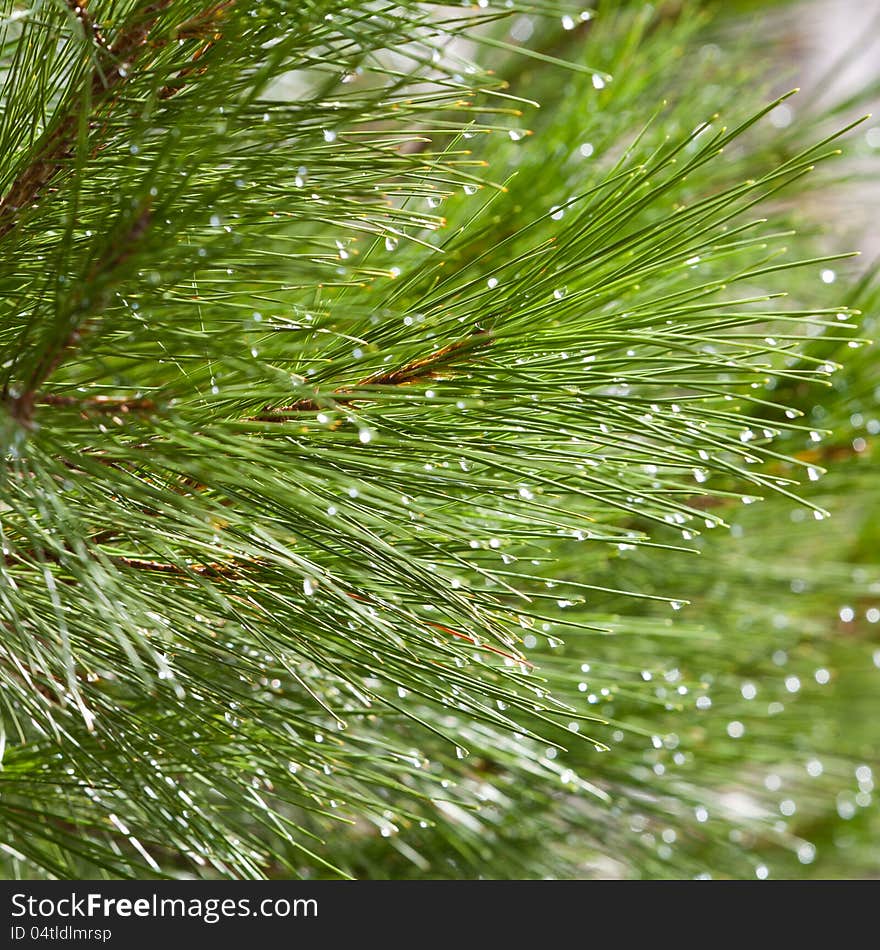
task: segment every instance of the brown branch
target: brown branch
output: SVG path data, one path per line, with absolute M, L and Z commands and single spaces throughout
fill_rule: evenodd
M 18 564 L 48 563 L 59 564 L 61 553 L 42 549 L 38 550 L 30 548 L 19 553 L 6 553 L 0 559 L 0 563 L 8 567 Z M 107 543 L 119 535 L 115 529 L 105 529 L 87 539 L 87 544 L 92 545 Z M 71 553 L 69 549 L 65 549 L 66 553 Z
M 89 80 L 92 101 L 97 103 L 96 115 L 104 104 L 108 114 L 118 98 L 112 95 L 133 71 L 133 67 L 145 49 L 150 48 L 150 35 L 173 0 L 155 0 L 142 8 L 109 45 L 85 7 L 87 0 L 65 0 L 85 31 L 94 37 L 99 55 Z M 0 240 L 18 227 L 20 210 L 33 206 L 73 153 L 77 141 L 80 118 L 74 101 L 51 131 L 46 132 L 34 158 L 19 174 L 0 201 Z M 82 320 L 75 319 L 78 307 L 84 309 L 84 293 L 80 292 L 70 311 L 73 325 L 67 336 L 48 351 L 38 363 L 20 394 L 13 397 L 3 394 L 12 416 L 25 426 L 30 426 L 36 402 L 53 403 L 52 395 L 38 396 L 38 390 L 78 346 L 86 326 Z M 113 245 L 114 249 L 96 262 L 83 283 L 89 287 L 100 274 L 114 271 L 128 259 L 149 228 L 152 216 L 146 203 L 126 234 Z M 213 4 L 180 26 L 178 36 L 189 38 L 210 35 L 192 59 L 199 59 L 217 40 L 216 24 L 235 0 Z M 130 401 L 120 401 L 117 406 L 118 412 L 150 411 L 146 400 L 137 407 Z M 103 304 L 92 301 L 88 309 L 98 312 Z M 92 403 L 86 410 L 105 411 Z M 179 84 L 164 97 L 180 90 Z M 178 74 L 182 77 L 190 71 L 188 67 Z
M 77 311 L 85 309 L 83 302 L 84 293 L 81 289 L 75 296 L 71 305 L 72 327 L 66 337 L 43 355 L 30 375 L 23 392 L 14 397 L 4 396 L 13 418 L 23 425 L 30 426 L 39 390 L 43 384 L 78 347 L 88 327 L 88 320 L 75 319 Z M 153 216 L 147 202 L 119 241 L 112 242 L 110 251 L 94 264 L 84 282 L 85 287 L 91 286 L 100 274 L 110 275 L 127 260 L 148 231 Z M 88 309 L 94 314 L 102 309 L 102 297 L 90 303 Z
M 223 35 L 217 31 L 219 23 L 235 0 L 223 0 L 180 26 L 176 32 L 179 39 L 203 38 L 207 35 L 211 37 L 192 55 L 193 65 L 202 58 L 216 43 Z M 166 99 L 176 95 L 193 75 L 200 75 L 206 71 L 191 65 L 181 70 L 174 81 L 166 84 L 159 93 L 160 98 Z
M 48 393 L 35 395 L 35 404 L 65 408 L 77 409 L 83 417 L 96 413 L 101 414 L 151 413 L 155 411 L 156 405 L 152 400 L 140 398 L 116 398 L 104 396 L 98 396 L 80 399 L 72 397 Z
M 21 657 L 4 647 L 0 652 L 0 657 L 7 669 L 9 674 L 27 687 L 32 689 L 50 704 L 60 707 L 64 705 L 62 697 L 66 691 L 64 682 L 60 677 L 46 670 L 36 669 L 24 662 Z M 54 691 L 45 683 L 40 680 L 50 680 L 55 688 Z M 5 623 L 3 628 L 8 629 Z
M 115 566 L 120 567 L 177 576 L 186 576 L 190 574 L 196 574 L 202 576 L 222 578 L 234 578 L 240 576 L 241 570 L 244 566 L 251 566 L 257 562 L 246 562 L 193 564 L 184 566 L 166 562 L 159 562 L 146 559 L 121 556 L 111 556 L 110 559 Z
M 97 61 L 87 81 L 97 113 L 103 106 L 108 113 L 119 99 L 114 94 L 134 72 L 134 66 L 142 55 L 157 45 L 150 42 L 150 35 L 173 0 L 157 0 L 144 6 L 109 44 L 87 9 L 87 0 L 66 0 L 67 5 L 81 23 L 84 31 L 93 37 L 98 51 Z M 18 211 L 34 205 L 48 185 L 72 155 L 77 141 L 79 123 L 78 100 L 74 100 L 52 130 L 46 132 L 34 158 L 20 173 L 0 201 L 0 240 L 15 229 L 18 223 Z M 215 28 L 235 0 L 226 0 L 211 5 L 181 25 L 176 32 L 178 38 L 208 37 L 207 42 L 193 55 L 193 60 L 199 59 L 220 37 Z M 174 87 L 166 87 L 161 93 L 164 99 L 179 91 L 193 67 L 182 69 Z
M 234 579 L 241 577 L 241 569 L 250 566 L 258 566 L 264 562 L 258 557 L 249 562 L 213 563 L 182 566 L 172 563 L 120 556 L 110 558 L 116 567 L 128 568 L 178 577 L 185 577 L 192 574 L 213 578 Z M 472 644 L 476 650 L 486 651 L 523 664 L 529 667 L 534 667 L 521 653 L 513 653 L 490 644 L 480 642 L 475 637 L 441 623 L 424 620 L 426 625 L 451 637 Z M 346 596 L 356 601 L 370 604 L 369 598 L 353 592 L 346 592 Z M 51 701 L 59 701 L 42 689 L 40 684 L 29 683 Z M 102 531 L 102 535 L 110 533 Z M 61 683 L 56 677 L 56 682 Z
M 17 213 L 22 209 L 33 205 L 73 152 L 77 139 L 79 121 L 78 100 L 69 105 L 67 112 L 47 134 L 32 161 L 18 176 L 0 202 L 0 239 L 14 230 L 18 223 Z M 171 4 L 172 0 L 157 0 L 145 8 L 136 21 L 120 32 L 114 43 L 108 47 L 102 37 L 99 44 L 101 54 L 88 81 L 91 88 L 92 99 L 100 104 L 104 103 L 129 74 L 134 60 L 147 44 L 147 38 L 163 10 Z M 97 30 L 83 3 L 72 7 L 80 22 L 93 33 Z
M 70 8 L 74 15 L 80 22 L 86 35 L 90 35 L 94 41 L 96 46 L 103 50 L 108 50 L 107 43 L 99 28 L 86 8 L 87 6 L 87 0 L 66 0 L 66 4 Z
M 186 565 L 155 561 L 149 559 L 107 554 L 108 559 L 114 566 L 183 577 L 193 574 L 210 577 L 223 578 L 235 578 L 240 576 L 243 569 L 260 563 L 258 558 L 252 561 L 220 562 Z M 61 553 L 53 551 L 37 551 L 31 549 L 16 554 L 8 553 L 0 557 L 0 563 L 7 567 L 12 567 L 17 565 L 30 566 L 40 563 L 61 564 Z M 108 529 L 89 538 L 87 544 L 93 545 L 112 541 L 116 536 L 115 532 Z M 67 549 L 66 553 L 73 553 Z
M 276 408 L 266 407 L 258 416 L 250 417 L 249 421 L 284 422 L 289 414 L 319 411 L 325 401 L 331 401 L 338 405 L 349 405 L 357 401 L 369 400 L 369 394 L 360 391 L 369 387 L 385 386 L 389 387 L 409 385 L 447 375 L 454 369 L 454 365 L 467 354 L 476 349 L 490 345 L 495 339 L 494 332 L 477 330 L 468 337 L 437 350 L 425 357 L 414 360 L 396 369 L 372 374 L 351 387 L 337 388 L 330 396 L 301 399 L 290 405 Z
M 205 9 L 180 25 L 176 30 L 176 36 L 180 39 L 204 39 L 213 34 L 212 40 L 220 38 L 217 32 L 221 21 L 228 11 L 234 4 L 235 0 L 222 0 Z

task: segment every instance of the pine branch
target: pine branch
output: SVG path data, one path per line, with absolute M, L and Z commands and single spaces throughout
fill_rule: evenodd
M 165 43 L 153 37 L 158 24 L 164 25 L 162 17 L 174 4 L 174 0 L 157 0 L 135 10 L 128 21 L 120 26 L 112 43 L 108 41 L 89 13 L 87 1 L 65 0 L 82 27 L 84 34 L 92 37 L 97 51 L 95 67 L 85 81 L 92 112 L 86 119 L 90 129 L 100 120 L 106 121 L 120 101 L 122 87 L 151 65 L 146 58 L 151 50 Z M 20 212 L 34 205 L 73 156 L 82 119 L 80 102 L 74 97 L 35 149 L 35 155 L 15 179 L 0 200 L 0 241 L 17 227 Z M 217 31 L 224 15 L 234 5 L 234 0 L 211 4 L 174 30 L 179 39 L 202 39 L 203 43 L 189 58 L 194 65 L 221 37 Z M 195 67 L 191 65 L 180 69 L 175 79 L 160 90 L 160 98 L 169 98 L 182 90 Z M 102 146 L 97 142 L 93 147 L 96 152 Z
M 111 245 L 102 257 L 97 260 L 80 286 L 73 293 L 65 323 L 69 328 L 64 336 L 45 351 L 27 379 L 21 392 L 11 396 L 7 389 L 2 396 L 2 401 L 7 403 L 11 417 L 25 427 L 30 427 L 36 402 L 50 400 L 52 396 L 40 396 L 39 390 L 64 362 L 75 355 L 84 337 L 93 326 L 96 318 L 108 303 L 110 291 L 108 286 L 116 274 L 135 252 L 138 245 L 147 235 L 153 217 L 149 202 L 145 202 L 144 207 L 132 216 L 132 220 L 119 237 L 118 243 Z
M 20 212 L 36 203 L 49 184 L 74 155 L 81 118 L 79 100 L 73 100 L 36 147 L 34 155 L 0 200 L 0 241 L 17 227 Z M 98 119 L 102 108 L 109 111 L 118 100 L 113 97 L 117 90 L 136 69 L 145 66 L 140 60 L 148 46 L 149 37 L 162 12 L 172 5 L 173 0 L 157 0 L 134 14 L 132 21 L 121 27 L 115 40 L 108 45 L 105 40 L 97 41 L 98 60 L 86 82 L 93 111 L 87 120 L 90 126 Z M 87 33 L 97 38 L 99 34 L 84 4 L 72 7 Z
M 111 562 L 121 567 L 142 571 L 185 577 L 193 574 L 213 578 L 234 578 L 240 576 L 243 565 L 235 565 L 216 563 L 179 565 L 148 560 L 146 559 L 121 556 L 112 556 Z
M 106 414 L 111 415 L 135 413 L 154 413 L 157 408 L 156 404 L 152 399 L 138 398 L 119 398 L 104 396 L 98 396 L 79 399 L 79 398 L 50 393 L 45 393 L 34 396 L 34 404 L 62 408 L 75 409 L 85 418 L 92 414 Z
M 866 378 L 822 397 L 840 431 L 870 419 L 870 363 L 851 358 L 836 299 L 818 299 L 816 275 L 838 257 L 787 227 L 778 193 L 797 194 L 837 145 L 811 122 L 767 134 L 766 107 L 742 94 L 744 68 L 758 90 L 762 64 L 724 43 L 709 57 L 693 6 L 655 12 L 620 4 L 585 30 L 556 7 L 306 6 L 275 0 L 248 7 L 183 0 L 119 6 L 92 1 L 87 8 L 49 3 L 0 23 L 2 232 L 11 250 L 0 264 L 0 358 L 7 380 L 0 421 L 5 463 L 0 478 L 0 868 L 15 876 L 519 876 L 753 874 L 757 854 L 809 856 L 796 821 L 844 801 L 859 742 L 820 746 L 819 693 L 842 673 L 823 650 L 822 611 L 850 627 L 875 604 L 856 515 L 832 530 L 834 564 L 808 548 L 786 505 L 820 514 L 847 490 L 793 484 L 814 448 L 813 383 L 827 383 L 827 347 Z M 783 828 L 770 768 L 798 806 Z M 527 41 L 528 79 L 500 60 Z M 829 689 L 827 723 L 852 721 Z M 517 91 L 551 105 L 518 124 L 530 106 Z M 785 410 L 792 393 L 808 417 L 796 424 Z M 718 531 L 718 508 L 744 537 Z M 670 100 L 649 122 L 645 101 Z M 508 69 L 510 90 L 490 71 Z
M 421 358 L 412 360 L 402 366 L 392 370 L 377 372 L 366 377 L 352 387 L 337 388 L 329 396 L 303 399 L 289 405 L 273 409 L 268 407 L 260 415 L 252 417 L 252 421 L 283 422 L 290 414 L 318 412 L 325 405 L 348 405 L 369 399 L 370 388 L 408 386 L 449 375 L 475 350 L 491 345 L 496 336 L 490 331 L 476 330 L 467 338 L 447 345 Z
M 222 0 L 222 2 L 216 3 L 181 25 L 176 32 L 179 39 L 199 39 L 203 41 L 199 47 L 192 55 L 190 60 L 192 64 L 181 69 L 173 80 L 163 86 L 159 93 L 160 98 L 167 99 L 177 94 L 184 89 L 188 81 L 197 76 L 200 72 L 195 65 L 222 37 L 219 29 L 223 19 L 234 4 L 235 0 Z
M 94 21 L 87 7 L 88 0 L 79 1 L 75 0 L 65 0 L 66 4 L 81 25 L 84 36 L 91 36 L 97 48 L 108 53 L 110 49 L 100 26 Z

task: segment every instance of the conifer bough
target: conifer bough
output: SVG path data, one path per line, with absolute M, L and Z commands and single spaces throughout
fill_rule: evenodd
M 639 668 L 603 657 L 598 641 L 612 634 L 663 664 L 675 592 L 614 581 L 614 567 L 633 549 L 659 559 L 723 520 L 724 501 L 748 491 L 793 493 L 797 463 L 772 447 L 779 432 L 798 428 L 763 387 L 825 378 L 827 361 L 794 354 L 807 327 L 841 327 L 838 309 L 785 309 L 776 279 L 816 260 L 787 257 L 778 234 L 754 211 L 832 152 L 829 138 L 779 155 L 740 143 L 781 99 L 748 116 L 731 100 L 727 129 L 697 93 L 644 122 L 645 90 L 659 82 L 672 41 L 695 33 L 689 7 L 673 22 L 628 7 L 595 21 L 553 4 L 452 8 L 430 4 L 42 2 L 0 7 L 0 330 L 4 464 L 0 497 L 0 860 L 9 876 L 529 876 L 576 873 L 556 842 L 575 834 L 586 854 L 611 855 L 634 810 L 685 828 L 736 769 L 667 789 L 624 750 L 598 757 L 622 736 L 650 736 L 639 715 L 616 720 L 614 704 L 657 702 Z M 558 107 L 540 113 L 503 74 L 522 66 Z M 766 814 L 728 814 L 729 828 L 770 827 Z M 581 676 L 598 661 L 596 696 Z M 654 611 L 622 613 L 638 597 Z M 684 848 L 671 873 L 691 871 Z M 538 134 L 525 140 L 524 111 Z

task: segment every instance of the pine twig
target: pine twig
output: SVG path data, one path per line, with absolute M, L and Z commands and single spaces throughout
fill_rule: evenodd
M 84 33 L 92 37 L 96 46 L 105 51 L 109 51 L 107 42 L 100 29 L 87 9 L 87 4 L 88 0 L 66 0 L 66 4 L 71 10 L 82 26 Z
M 183 566 L 172 563 L 155 561 L 148 559 L 119 556 L 111 556 L 110 560 L 118 567 L 134 569 L 142 571 L 177 576 L 186 576 L 191 573 L 203 576 L 219 578 L 233 578 L 238 576 L 243 565 L 239 563 L 223 563 L 215 562 Z M 248 567 L 253 562 L 247 562 Z
M 18 223 L 18 212 L 36 202 L 46 187 L 61 169 L 66 159 L 70 158 L 76 142 L 79 119 L 75 102 L 71 104 L 66 113 L 44 140 L 36 155 L 14 181 L 0 201 L 0 240 L 15 229 Z M 157 0 L 146 8 L 136 22 L 121 31 L 115 42 L 108 47 L 105 42 L 99 44 L 104 53 L 94 67 L 89 81 L 93 100 L 102 102 L 128 77 L 131 62 L 146 45 L 149 33 L 162 11 L 169 6 L 172 0 Z M 95 27 L 84 6 L 80 4 L 72 8 L 84 27 L 94 34 Z
M 133 74 L 132 66 L 150 46 L 150 35 L 165 10 L 172 5 L 173 0 L 155 0 L 137 13 L 134 20 L 121 30 L 113 43 L 109 44 L 86 8 L 86 0 L 65 0 L 86 31 L 92 36 L 100 53 L 89 80 L 92 100 L 100 106 Z M 35 203 L 72 154 L 77 138 L 79 119 L 76 102 L 72 102 L 66 113 L 44 139 L 35 156 L 17 177 L 0 201 L 0 240 L 17 227 L 19 212 Z M 187 38 L 214 33 L 217 21 L 235 1 L 234 0 L 213 4 L 181 26 L 177 36 Z M 198 60 L 217 39 L 213 34 L 192 58 Z M 180 91 L 183 81 L 162 90 L 162 97 L 166 98 Z M 188 67 L 180 72 L 179 77 L 184 77 L 192 70 Z
M 2 399 L 8 403 L 12 417 L 22 425 L 30 425 L 40 389 L 46 381 L 78 347 L 89 326 L 88 316 L 84 315 L 84 319 L 73 319 L 71 328 L 60 344 L 50 348 L 41 358 L 31 373 L 23 391 L 11 399 L 6 392 Z M 99 277 L 110 275 L 122 265 L 132 254 L 136 245 L 142 240 L 148 231 L 153 216 L 147 202 L 122 237 L 112 248 L 111 252 L 105 255 L 94 264 L 84 282 L 86 287 L 93 285 Z M 80 292 L 74 299 L 72 309 L 75 317 L 85 293 Z M 89 305 L 88 312 L 92 314 L 101 311 L 101 299 Z
M 425 357 L 413 360 L 396 369 L 372 374 L 351 387 L 341 387 L 333 391 L 332 395 L 324 398 L 330 399 L 338 405 L 349 405 L 369 398 L 368 394 L 360 391 L 372 387 L 390 387 L 408 385 L 440 377 L 444 371 L 448 372 L 458 360 L 475 349 L 489 345 L 494 341 L 495 335 L 492 331 L 477 330 L 468 337 L 437 350 Z M 266 407 L 260 415 L 251 417 L 250 421 L 283 422 L 290 414 L 320 411 L 324 400 L 320 397 L 302 399 L 287 406 L 275 408 Z
M 41 393 L 35 397 L 35 405 L 41 405 L 77 409 L 84 418 L 92 414 L 115 414 L 148 413 L 155 411 L 156 405 L 153 400 L 141 398 L 116 398 L 104 396 L 97 396 L 80 399 L 73 397 L 49 393 Z
M 214 46 L 221 35 L 216 29 L 219 21 L 233 4 L 235 0 L 227 0 L 216 4 L 185 23 L 177 31 L 178 39 L 209 37 L 192 56 L 193 65 L 199 60 Z M 167 99 L 177 94 L 183 89 L 191 75 L 204 72 L 191 64 L 179 72 L 175 80 L 166 84 L 159 93 L 160 98 Z

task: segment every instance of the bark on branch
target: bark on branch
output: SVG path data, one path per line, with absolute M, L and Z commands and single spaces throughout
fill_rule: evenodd
M 153 40 L 151 35 L 174 0 L 156 0 L 140 8 L 110 43 L 87 9 L 87 0 L 66 0 L 67 5 L 81 24 L 85 33 L 93 38 L 96 49 L 95 65 L 86 81 L 90 89 L 93 114 L 89 120 L 108 115 L 120 98 L 115 93 L 144 66 L 144 55 L 157 45 L 163 45 L 167 40 Z M 34 205 L 73 153 L 78 139 L 80 99 L 73 96 L 65 111 L 44 134 L 35 154 L 0 200 L 0 240 L 15 229 L 20 219 L 19 212 Z M 175 33 L 179 39 L 204 38 L 205 42 L 193 55 L 193 62 L 201 57 L 218 39 L 217 25 L 234 0 L 209 5 L 201 12 L 179 26 Z M 161 97 L 168 98 L 181 90 L 193 68 L 185 67 L 176 79 L 162 90 Z
M 490 345 L 496 336 L 490 331 L 479 330 L 468 337 L 437 350 L 425 357 L 411 361 L 399 368 L 372 374 L 351 387 L 340 387 L 326 397 L 305 398 L 286 406 L 273 408 L 268 406 L 257 416 L 251 417 L 251 421 L 274 422 L 283 422 L 292 414 L 315 412 L 329 404 L 346 405 L 370 399 L 369 388 L 403 386 L 438 378 L 451 372 L 456 364 L 473 351 Z

